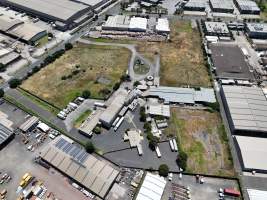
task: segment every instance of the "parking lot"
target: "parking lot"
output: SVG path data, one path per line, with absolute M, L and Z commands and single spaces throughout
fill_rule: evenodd
M 163 194 L 162 200 L 169 200 L 169 196 L 170 198 L 173 194 L 173 191 L 177 191 L 179 187 L 189 189 L 191 199 L 204 200 L 214 200 L 219 199 L 219 194 L 218 192 L 220 188 L 224 189 L 225 188 L 233 188 L 238 189 L 238 185 L 236 181 L 232 180 L 216 178 L 212 178 L 204 177 L 204 183 L 202 184 L 196 182 L 196 180 L 195 176 L 185 175 L 184 174 L 180 180 L 178 173 L 173 175 L 173 179 L 172 181 L 168 181 Z M 234 199 L 232 198 L 225 198 L 226 200 L 229 199 Z M 175 198 L 178 199 L 180 198 Z

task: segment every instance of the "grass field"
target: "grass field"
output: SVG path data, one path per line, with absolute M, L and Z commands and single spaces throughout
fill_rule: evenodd
M 79 116 L 74 122 L 74 127 L 79 128 L 81 125 L 88 117 L 92 112 L 91 110 L 87 110 Z
M 151 59 L 155 56 L 155 52 L 160 54 L 161 62 L 160 77 L 161 85 L 170 86 L 202 86 L 207 87 L 211 86 L 210 78 L 206 67 L 201 46 L 201 38 L 197 29 L 192 29 L 190 21 L 170 20 L 171 35 L 170 36 L 170 42 L 143 42 L 138 45 L 138 51 L 143 53 L 145 57 Z
M 234 172 L 226 134 L 219 114 L 215 112 L 213 113 L 207 111 L 201 110 L 195 110 L 179 108 L 172 108 L 171 113 L 172 115 L 170 121 L 169 127 L 165 130 L 165 134 L 171 136 L 176 135 L 178 139 L 179 146 L 183 151 L 187 153 L 188 157 L 187 171 L 190 172 L 207 174 L 214 175 L 230 176 L 234 176 Z
M 61 108 L 63 108 L 84 90 L 90 90 L 92 98 L 104 98 L 107 94 L 107 90 L 111 91 L 115 83 L 118 82 L 127 69 L 130 56 L 130 51 L 127 49 L 119 47 L 106 46 L 88 45 L 77 43 L 73 49 L 68 51 L 53 63 L 47 66 L 35 74 L 25 81 L 23 83 L 21 87 L 43 99 Z

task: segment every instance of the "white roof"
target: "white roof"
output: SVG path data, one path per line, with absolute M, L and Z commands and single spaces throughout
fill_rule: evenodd
M 250 200 L 266 200 L 267 198 L 267 191 L 258 190 L 252 189 L 247 189 L 247 190 L 249 197 Z
M 147 173 L 142 185 L 140 189 L 137 197 L 136 200 L 160 200 L 162 196 L 166 184 L 166 180 L 158 175 L 150 174 L 152 173 Z
M 44 123 L 39 123 L 37 127 L 38 128 L 44 132 L 48 132 L 50 128 L 49 126 Z
M 152 115 L 158 115 L 166 117 L 170 117 L 170 106 L 168 105 L 164 105 L 160 104 L 162 105 L 150 105 L 148 109 L 148 113 Z
M 266 149 L 267 143 L 267 138 L 248 137 L 246 136 L 236 136 L 236 138 L 239 148 L 241 152 L 243 162 L 245 169 L 249 169 L 249 170 L 253 169 L 263 170 L 267 170 L 267 156 L 266 158 L 267 151 L 267 147 Z
M 129 28 L 132 29 L 146 30 L 147 28 L 147 20 L 146 18 L 136 17 L 132 17 L 130 21 Z
M 159 18 L 156 26 L 156 30 L 162 32 L 170 32 L 169 23 L 168 19 L 164 18 L 160 18 L 160 20 Z

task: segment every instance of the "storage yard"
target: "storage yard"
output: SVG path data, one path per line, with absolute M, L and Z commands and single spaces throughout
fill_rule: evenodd
M 78 95 L 81 95 L 82 90 L 90 90 L 92 98 L 104 98 L 106 95 L 105 90 L 111 91 L 114 85 L 126 71 L 128 67 L 128 63 L 130 56 L 130 52 L 126 49 L 119 47 L 88 45 L 79 43 L 71 50 L 67 52 L 53 63 L 36 73 L 22 84 L 22 88 L 27 90 L 47 101 L 61 108 L 63 108 Z M 67 80 L 62 80 L 64 75 Z
M 203 110 L 190 109 L 180 108 L 171 108 L 171 115 L 169 127 L 165 130 L 165 134 L 169 136 L 174 136 L 176 132 L 179 143 L 179 147 L 188 154 L 188 167 L 187 171 L 197 173 L 202 173 L 206 174 L 219 175 L 232 176 L 234 175 L 231 157 L 228 147 L 228 142 L 224 130 L 220 116 L 217 112 L 211 113 L 207 111 Z

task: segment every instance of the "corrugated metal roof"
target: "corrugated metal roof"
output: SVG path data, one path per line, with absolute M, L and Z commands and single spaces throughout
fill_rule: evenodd
M 267 170 L 267 156 L 266 158 L 267 151 L 267 147 L 266 149 L 267 143 L 267 138 L 248 137 L 246 136 L 235 136 L 238 145 L 241 152 L 243 162 L 245 169 L 252 170 Z
M 256 87 L 234 86 L 228 86 L 224 85 L 226 86 L 222 86 L 223 91 L 226 99 L 225 99 L 229 109 L 233 123 L 236 129 L 255 131 L 262 131 L 267 132 L 267 100 L 261 88 Z
M 64 21 L 68 20 L 70 18 L 79 12 L 85 9 L 89 9 L 87 8 L 89 7 L 83 4 L 67 0 L 5 0 L 5 2 L 11 3 L 15 5 L 18 5 L 25 8 L 33 10 L 36 12 L 42 13 L 55 17 Z
M 214 95 L 214 90 L 210 88 L 200 88 L 200 90 L 196 90 L 192 88 L 183 88 L 171 87 L 159 86 L 161 87 L 151 88 L 147 91 L 145 95 L 148 96 L 156 96 L 162 99 L 164 99 L 165 103 L 184 103 L 193 104 L 197 102 L 208 102 L 212 103 L 216 102 L 215 93 Z
M 0 123 L 0 145 L 10 138 L 13 134 L 13 131 L 10 129 L 6 127 Z
M 41 157 L 52 165 L 72 178 L 81 184 L 86 188 L 90 190 L 102 198 L 107 194 L 108 190 L 111 186 L 116 178 L 119 172 L 114 165 L 103 159 L 98 158 L 92 154 L 88 154 L 81 148 L 68 139 L 68 141 L 63 138 L 65 137 L 58 137 L 53 141 L 46 146 L 41 153 Z M 82 158 L 85 157 L 85 159 Z

